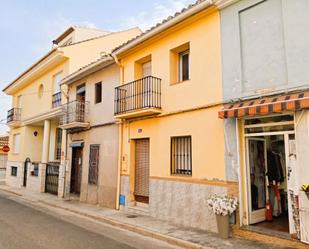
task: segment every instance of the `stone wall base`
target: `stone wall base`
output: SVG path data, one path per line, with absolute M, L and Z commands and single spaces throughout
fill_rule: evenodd
M 173 223 L 178 225 L 200 229 L 215 232 L 217 232 L 217 229 L 215 215 L 208 209 L 207 200 L 212 194 L 226 195 L 231 192 L 230 187 L 195 183 L 184 182 L 155 179 L 150 179 L 149 211 L 150 216 Z M 125 206 L 120 208 L 125 209 L 131 204 L 129 199 L 130 193 L 129 176 L 121 176 L 121 195 L 125 195 Z

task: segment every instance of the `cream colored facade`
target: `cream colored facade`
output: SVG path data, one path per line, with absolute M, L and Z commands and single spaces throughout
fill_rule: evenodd
M 207 208 L 206 200 L 212 193 L 237 195 L 237 182 L 231 182 L 226 180 L 224 156 L 225 151 L 224 144 L 223 121 L 218 119 L 218 112 L 222 107 L 220 28 L 220 14 L 216 7 L 211 5 L 207 1 L 185 10 L 180 14 L 163 23 L 142 36 L 113 51 L 121 66 L 121 82 L 124 87 L 131 84 L 140 84 L 135 82 L 141 82 L 146 85 L 137 89 L 147 89 L 147 80 L 137 80 L 142 78 L 142 64 L 151 60 L 151 76 L 161 79 L 161 106 L 154 108 L 145 106 L 120 113 L 116 113 L 116 117 L 122 120 L 120 136 L 121 168 L 121 180 L 120 195 L 125 199 L 124 208 L 133 211 L 147 213 L 152 216 L 185 226 L 216 231 L 215 217 Z M 149 139 L 149 199 L 140 203 L 140 199 L 136 194 L 136 171 L 137 159 L 136 144 L 141 139 Z M 191 136 L 191 159 L 192 163 L 191 174 L 187 175 L 172 173 L 172 138 L 184 136 Z M 184 52 L 189 51 L 189 80 L 178 82 L 179 64 L 179 56 Z M 129 108 L 130 104 L 123 99 L 124 103 L 120 101 L 119 108 Z M 145 98 L 149 97 L 146 92 Z
M 10 144 L 13 149 L 10 151 L 8 160 L 7 181 L 8 185 L 19 187 L 26 185 L 31 190 L 45 192 L 45 172 L 46 164 L 52 162 L 56 162 L 56 166 L 60 164 L 60 156 L 59 146 L 56 154 L 56 130 L 59 126 L 59 117 L 62 112 L 61 104 L 65 101 L 65 88 L 60 93 L 60 87 L 54 85 L 68 75 L 89 63 L 100 58 L 105 54 L 108 54 L 115 45 L 119 45 L 140 33 L 139 28 L 134 28 L 127 30 L 113 33 L 109 32 L 101 32 L 96 35 L 91 31 L 80 34 L 78 29 L 73 30 L 69 35 L 72 39 L 72 43 L 68 45 L 61 45 L 61 41 L 65 40 L 66 36 L 57 39 L 59 46 L 54 46 L 51 51 L 33 65 L 3 90 L 7 94 L 12 96 L 12 111 L 8 113 L 8 124 L 11 128 L 10 135 Z M 10 169 L 17 166 L 17 175 L 12 175 Z M 27 158 L 31 160 L 26 171 L 24 165 Z M 33 164 L 33 162 L 39 163 L 38 173 Z
M 99 60 L 68 76 L 63 82 L 68 88 L 68 101 L 73 104 L 76 99 L 77 90 L 80 85 L 85 85 L 85 100 L 88 105 L 88 113 L 87 117 L 88 127 L 86 128 L 80 127 L 78 123 L 71 122 L 67 122 L 68 128 L 64 125 L 63 145 L 66 146 L 65 159 L 63 163 L 67 165 L 66 170 L 61 171 L 65 180 L 65 189 L 61 188 L 64 193 L 64 197 L 68 198 L 73 195 L 78 195 L 81 202 L 86 202 L 112 208 L 116 208 L 118 177 L 118 143 L 119 139 L 118 135 L 119 129 L 115 119 L 113 111 L 114 101 L 114 89 L 119 83 L 119 67 L 109 55 Z M 92 145 L 99 146 L 99 152 L 97 170 L 97 182 L 93 183 L 89 182 L 90 163 L 91 159 L 90 151 Z M 81 178 L 77 192 L 72 183 L 76 176 L 74 173 L 78 167 L 82 168 L 77 178 Z M 81 152 L 81 164 L 74 163 L 78 160 L 76 153 L 72 152 L 77 148 L 72 145 L 77 142 L 81 144 L 78 148 Z M 96 84 L 101 84 L 101 100 L 96 104 Z M 60 188 L 64 185 L 62 181 Z

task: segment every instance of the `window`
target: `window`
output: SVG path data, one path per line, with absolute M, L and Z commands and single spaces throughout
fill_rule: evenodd
M 19 153 L 20 145 L 20 134 L 15 134 L 13 137 L 13 144 L 14 142 L 13 147 L 13 152 L 14 154 L 18 154 Z
M 38 97 L 41 98 L 43 97 L 44 91 L 44 85 L 42 84 L 40 84 L 38 90 Z
M 189 57 L 190 53 L 188 49 L 187 51 L 186 51 L 179 53 L 179 82 L 180 82 L 184 81 L 189 80 Z
M 190 175 L 192 175 L 192 161 L 191 136 L 184 136 L 180 137 L 172 137 L 171 140 L 171 174 Z
M 62 79 L 62 72 L 57 73 L 56 76 L 55 74 L 53 78 L 54 90 L 54 94 L 60 92 L 60 83 Z
M 55 159 L 57 160 L 61 160 L 61 152 L 62 136 L 62 129 L 58 128 L 56 130 L 56 142 L 55 155 Z
M 22 96 L 23 95 L 19 95 L 18 97 L 17 95 L 17 108 L 20 108 L 21 110 L 22 104 L 22 98 L 21 100 Z
M 39 170 L 39 163 L 37 163 L 33 162 L 32 164 L 32 168 L 31 175 L 34 176 L 38 176 Z
M 94 184 L 95 186 L 98 182 L 98 174 L 99 156 L 99 152 L 100 146 L 98 145 L 90 145 L 89 162 L 89 166 L 88 183 L 90 184 Z
M 190 42 L 189 42 L 182 44 L 170 50 L 170 66 L 169 70 L 170 76 L 170 84 L 174 84 L 189 80 L 190 78 Z
M 17 176 L 17 167 L 16 166 L 12 166 L 11 169 L 11 176 Z
M 96 83 L 95 86 L 95 104 L 103 102 L 102 101 L 102 83 L 100 82 L 98 83 Z

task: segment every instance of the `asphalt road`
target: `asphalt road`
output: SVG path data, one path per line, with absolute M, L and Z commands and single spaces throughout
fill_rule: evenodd
M 156 249 L 160 248 L 173 249 L 179 248 L 157 240 L 141 236 L 134 233 L 130 232 L 84 218 L 62 210 L 55 210 L 48 208 L 35 206 L 30 203 L 23 201 L 19 198 L 0 192 L 0 249 L 131 249 L 135 248 L 148 249 Z

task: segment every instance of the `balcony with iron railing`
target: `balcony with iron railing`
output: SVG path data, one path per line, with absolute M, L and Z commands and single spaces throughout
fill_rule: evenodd
M 59 92 L 54 94 L 53 93 L 52 100 L 52 108 L 56 108 L 61 106 L 62 102 L 61 96 L 61 92 Z
M 89 127 L 88 112 L 89 114 L 89 102 L 81 101 L 72 101 L 62 105 L 62 112 L 60 118 L 60 127 L 63 129 L 72 129 L 85 128 Z
M 21 119 L 21 108 L 13 108 L 9 110 L 7 114 L 7 124 L 10 126 L 15 127 L 19 125 L 20 125 Z
M 161 113 L 161 79 L 156 77 L 148 76 L 120 86 L 115 88 L 115 105 L 114 114 L 116 118 L 130 118 L 142 116 L 152 115 Z

